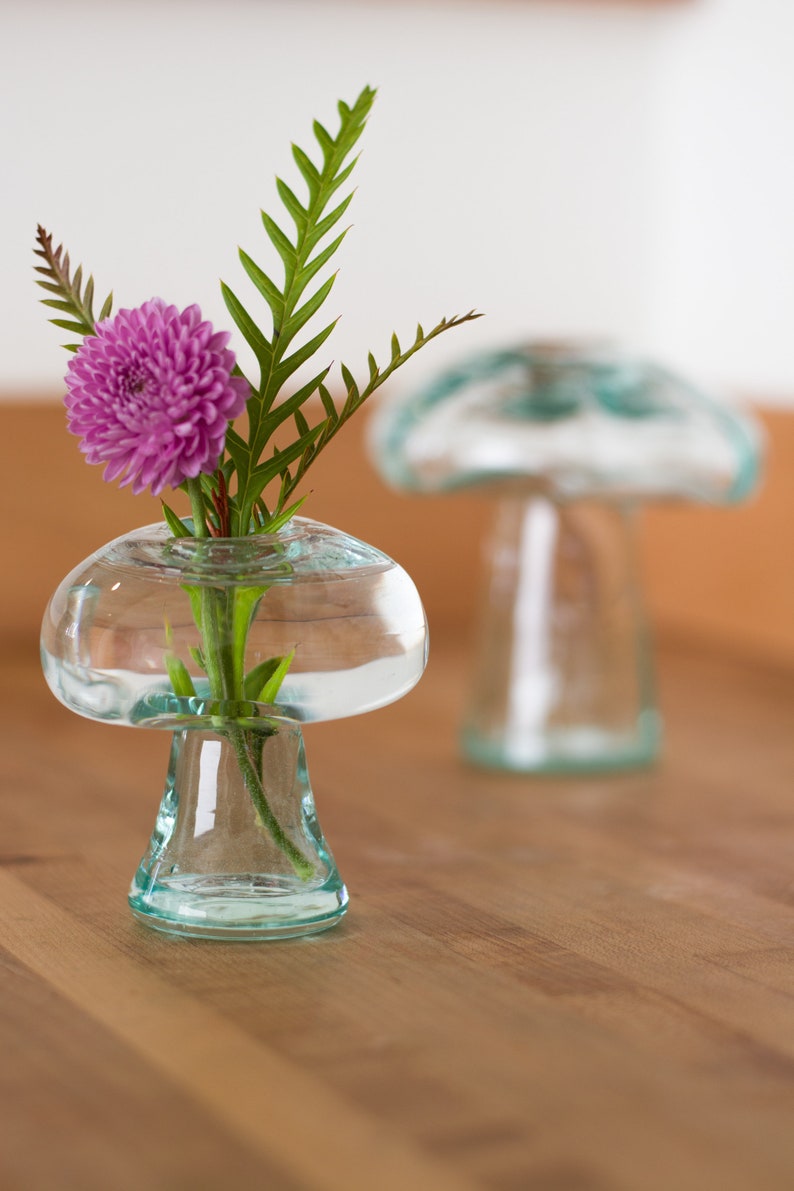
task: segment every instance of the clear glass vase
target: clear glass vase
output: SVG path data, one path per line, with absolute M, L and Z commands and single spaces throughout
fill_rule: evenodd
M 405 571 L 381 552 L 337 530 L 296 517 L 279 534 L 237 539 L 172 538 L 165 524 L 139 529 L 103 547 L 66 577 L 49 602 L 42 629 L 42 663 L 52 692 L 72 711 L 102 722 L 172 731 L 173 743 L 165 789 L 150 845 L 133 879 L 129 902 L 135 915 L 148 925 L 168 932 L 216 938 L 265 939 L 313 933 L 338 923 L 348 897 L 318 823 L 304 755 L 302 723 L 356 715 L 382 706 L 404 695 L 420 678 L 427 658 L 427 625 L 418 592 Z
M 262 717 L 260 727 L 241 727 L 233 720 L 175 731 L 163 798 L 150 844 L 133 879 L 129 900 L 134 915 L 147 924 L 166 931 L 220 938 L 292 937 L 328 928 L 345 912 L 348 897 L 317 820 L 305 759 L 302 731 L 297 722 L 275 717 Z M 246 782 L 249 766 L 259 780 Z
M 561 505 L 541 496 L 524 499 L 516 496 L 503 499 L 498 506 L 486 560 L 487 578 L 470 699 L 461 734 L 463 752 L 477 763 L 505 769 L 548 773 L 620 768 L 650 763 L 658 753 L 662 725 L 655 704 L 651 652 L 636 561 L 633 509 L 596 500 Z
M 471 489 L 498 501 L 494 532 L 486 551 L 487 582 L 472 691 L 461 735 L 464 754 L 480 764 L 530 773 L 600 771 L 650 763 L 658 753 L 661 719 L 653 700 L 651 657 L 633 543 L 635 512 L 648 501 L 693 501 L 728 505 L 747 498 L 759 480 L 762 442 L 752 417 L 713 400 L 669 370 L 604 345 L 532 342 L 481 353 L 442 372 L 419 390 L 381 406 L 371 437 L 374 459 L 385 479 L 399 490 L 433 495 Z

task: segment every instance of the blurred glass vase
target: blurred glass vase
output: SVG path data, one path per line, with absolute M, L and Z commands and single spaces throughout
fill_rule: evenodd
M 44 674 L 53 693 L 71 710 L 97 721 L 170 731 L 173 739 L 165 788 L 151 841 L 131 884 L 129 903 L 137 919 L 161 931 L 200 937 L 249 940 L 297 936 L 324 930 L 339 921 L 347 906 L 347 893 L 317 820 L 304 752 L 302 724 L 360 714 L 398 699 L 416 684 L 426 664 L 427 625 L 418 592 L 406 572 L 381 552 L 333 528 L 296 516 L 279 533 L 235 539 L 173 538 L 165 523 L 131 532 L 95 553 L 63 580 L 48 605 L 41 634 Z
M 664 500 L 734 503 L 753 489 L 759 473 L 759 437 L 751 419 L 712 401 L 679 378 L 657 366 L 612 352 L 554 344 L 532 344 L 481 355 L 441 375 L 424 390 L 384 406 L 374 425 L 374 454 L 382 475 L 399 490 L 430 494 L 477 488 L 496 497 L 495 524 L 485 552 L 487 572 L 471 694 L 462 730 L 462 749 L 470 759 L 489 766 L 529 772 L 591 771 L 647 764 L 658 754 L 662 723 L 655 702 L 651 655 L 635 546 L 637 512 L 642 502 Z

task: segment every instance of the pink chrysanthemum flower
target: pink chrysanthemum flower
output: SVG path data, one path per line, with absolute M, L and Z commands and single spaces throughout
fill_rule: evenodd
M 243 379 L 230 376 L 236 360 L 233 352 L 227 349 L 228 332 L 215 333 L 195 304 L 181 312 L 157 297 L 133 310 L 124 309 L 97 325 L 95 336 L 87 336 L 71 361 L 66 376 L 68 430 L 82 438 L 80 446 L 90 464 L 105 464 L 104 480 L 121 478 L 121 485 L 131 483 L 136 495 L 148 487 L 155 494 L 216 468 L 225 443 L 229 422 L 243 412 L 250 389 Z

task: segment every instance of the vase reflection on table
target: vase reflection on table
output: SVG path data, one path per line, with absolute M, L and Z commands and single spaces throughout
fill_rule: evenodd
M 68 708 L 96 721 L 172 731 L 173 741 L 165 788 L 152 839 L 131 884 L 130 905 L 137 918 L 162 931 L 214 938 L 256 939 L 311 934 L 336 924 L 346 909 L 347 893 L 317 820 L 304 752 L 302 724 L 360 714 L 402 697 L 421 677 L 427 657 L 427 623 L 416 588 L 404 570 L 379 551 L 335 529 L 304 518 L 293 518 L 279 534 L 237 539 L 171 538 L 167 524 L 144 527 L 112 542 L 76 568 L 56 590 L 45 615 L 42 636 L 43 671 L 52 690 Z M 267 702 L 268 682 L 277 693 L 277 703 Z M 207 659 L 212 654 L 226 658 L 220 668 Z

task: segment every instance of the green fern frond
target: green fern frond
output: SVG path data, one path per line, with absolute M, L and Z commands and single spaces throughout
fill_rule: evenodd
M 357 159 L 348 160 L 363 130 L 376 93 L 367 86 L 353 105 L 339 104 L 340 126 L 334 137 L 317 121 L 312 128 L 323 160 L 318 164 L 300 147 L 293 145 L 293 157 L 308 192 L 303 200 L 281 179 L 276 180 L 277 193 L 294 227 L 294 240 L 268 212 L 262 212 L 263 227 L 281 262 L 283 277 L 281 285 L 244 250 L 238 252 L 242 266 L 267 308 L 271 324 L 269 332 L 263 331 L 231 288 L 224 284 L 221 288 L 229 313 L 255 354 L 260 370 L 260 382 L 248 402 L 248 443 L 233 442 L 229 448 L 237 470 L 237 489 L 233 511 L 237 532 L 247 532 L 261 491 L 262 455 L 269 446 L 275 429 L 292 415 L 300 440 L 306 437 L 308 423 L 295 417 L 301 406 L 319 391 L 328 369 L 283 402 L 278 401 L 289 379 L 317 352 L 334 329 L 336 319 L 298 347 L 295 341 L 321 308 L 331 292 L 336 274 L 332 274 L 308 297 L 303 297 L 316 276 L 329 262 L 347 234 L 345 229 L 326 242 L 337 227 L 352 199 L 352 192 L 331 207 L 331 200 L 350 175 Z M 284 452 L 285 466 L 294 458 L 291 447 Z
M 372 353 L 368 355 L 369 379 L 364 388 L 360 389 L 350 369 L 342 363 L 341 371 L 346 390 L 346 396 L 340 410 L 323 384 L 319 388 L 326 416 L 314 429 L 316 433 L 299 458 L 297 466 L 287 482 L 282 485 L 280 504 L 287 501 L 303 478 L 307 470 L 335 435 L 377 389 L 399 368 L 430 341 L 448 330 L 479 318 L 481 314 L 471 311 L 464 315 L 442 319 L 427 335 L 419 324 L 412 346 L 403 352 L 396 335 L 392 336 L 390 364 L 381 371 Z

